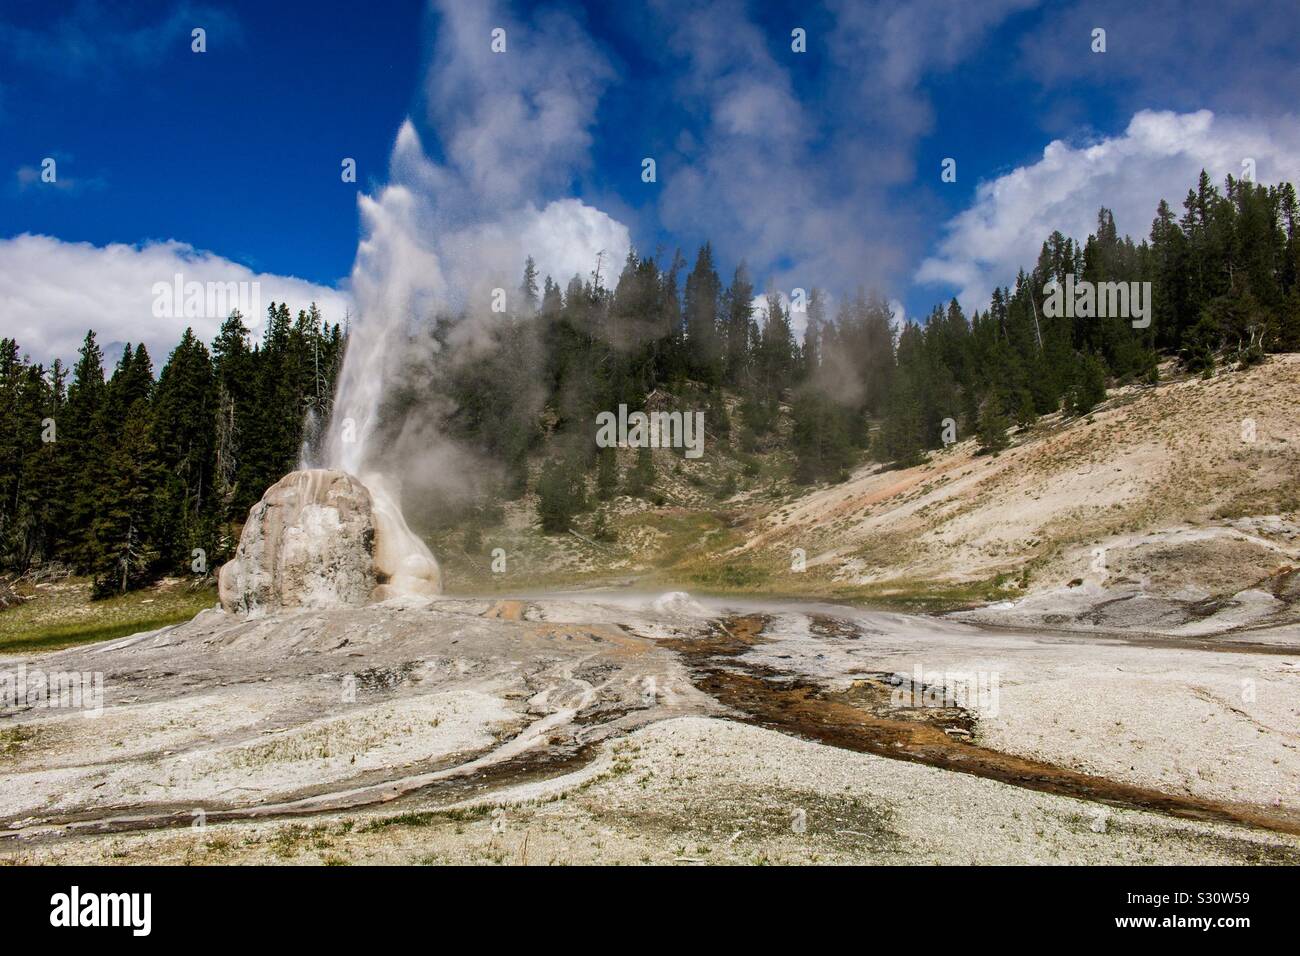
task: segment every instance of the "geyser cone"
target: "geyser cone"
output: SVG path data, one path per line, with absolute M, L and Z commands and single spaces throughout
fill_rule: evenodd
M 334 469 L 305 469 L 291 473 L 272 486 L 250 511 L 234 558 L 220 569 L 219 590 L 222 607 L 231 612 L 260 613 L 281 608 L 319 608 L 362 605 L 395 597 L 431 597 L 441 592 L 441 573 L 429 549 L 408 527 L 387 488 L 376 478 L 373 490 L 356 477 Z

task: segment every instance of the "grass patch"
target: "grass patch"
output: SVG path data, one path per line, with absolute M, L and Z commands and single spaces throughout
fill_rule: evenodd
M 23 725 L 17 725 L 11 728 L 0 729 L 0 757 L 9 758 L 16 757 L 26 743 L 30 741 L 35 735 L 35 731 L 31 728 Z
M 747 596 L 769 598 L 775 600 L 819 600 L 857 605 L 866 609 L 918 614 L 935 614 L 967 609 L 1020 596 L 1024 593 L 1010 586 L 1003 576 L 976 582 L 940 585 L 918 580 L 893 580 L 871 585 L 856 585 L 837 582 L 809 573 L 776 576 L 754 566 L 741 566 L 721 571 L 711 577 L 696 575 L 690 578 L 658 582 L 664 587 L 675 585 L 696 588 L 693 592 L 703 596 Z
M 487 805 L 477 805 L 466 808 L 457 808 L 445 810 L 414 811 L 376 819 L 366 823 L 357 830 L 361 833 L 373 833 L 395 826 L 402 827 L 422 827 L 443 822 L 470 822 L 488 817 L 493 808 Z
M 56 586 L 37 590 L 29 600 L 0 614 L 0 653 L 46 651 L 87 643 L 114 639 L 186 621 L 217 602 L 215 588 L 191 589 L 183 584 L 164 585 L 101 601 L 90 601 L 90 581 L 74 579 Z
M 719 561 L 710 566 L 698 567 L 683 574 L 682 582 L 716 592 L 751 594 L 766 593 L 771 589 L 767 586 L 772 576 L 767 571 L 752 564 L 728 563 Z
M 918 613 L 938 613 L 969 608 L 1020 596 L 1022 592 L 1010 586 L 1010 574 L 1001 574 L 993 578 L 969 583 L 938 585 L 922 581 L 893 580 L 876 585 L 844 587 L 827 595 L 881 609 Z

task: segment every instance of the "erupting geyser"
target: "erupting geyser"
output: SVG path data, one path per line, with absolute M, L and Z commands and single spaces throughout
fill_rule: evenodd
M 574 75 L 568 71 L 555 89 L 535 92 L 493 88 L 476 111 L 467 112 L 461 95 L 431 104 L 438 125 L 446 134 L 446 165 L 434 164 L 425 153 L 412 121 L 404 121 L 397 135 L 390 164 L 391 181 L 374 195 L 357 196 L 363 234 L 350 280 L 359 319 L 350 325 L 328 425 L 322 434 L 309 427 L 300 468 L 276 483 L 250 512 L 236 554 L 220 573 L 221 603 L 228 611 L 255 612 L 284 607 L 353 606 L 400 596 L 427 597 L 441 593 L 440 568 L 426 545 L 407 526 L 398 503 L 400 481 L 415 473 L 420 452 L 400 429 L 381 429 L 381 413 L 395 386 L 413 385 L 403 377 L 413 349 L 445 347 L 418 333 L 440 316 L 459 315 L 469 330 L 498 318 L 483 311 L 490 295 L 535 252 L 556 276 L 575 275 L 607 254 L 620 261 L 631 245 L 626 226 L 575 199 L 553 200 L 539 210 L 532 200 L 545 184 L 540 172 L 565 159 L 564 145 L 582 139 L 582 130 L 552 132 L 555 142 L 539 155 L 532 126 L 573 112 L 562 102 L 573 95 Z M 518 124 L 519 149 L 506 142 L 493 149 L 520 166 L 484 176 L 482 151 L 474 146 L 484 119 L 497 115 L 497 95 L 510 104 L 538 101 L 536 119 Z M 595 109 L 583 82 L 578 82 L 582 110 Z M 538 78 L 550 75 L 540 60 Z M 459 49 L 438 60 L 457 60 Z
M 297 607 L 356 606 L 397 597 L 426 598 L 441 593 L 441 570 L 429 549 L 405 522 L 394 489 L 380 472 L 376 454 L 379 413 L 396 368 L 401 364 L 413 316 L 433 315 L 445 292 L 435 258 L 417 256 L 415 263 L 404 252 L 413 234 L 406 223 L 396 228 L 384 217 L 384 203 L 362 195 L 359 201 L 366 236 L 359 247 L 351 281 L 362 317 L 350 329 L 329 423 L 319 441 L 305 440 L 300 468 L 278 481 L 250 511 L 235 557 L 220 571 L 220 603 L 229 611 L 250 612 Z M 381 194 L 400 205 L 412 197 L 403 187 L 389 187 Z
M 412 533 L 378 480 L 377 494 L 355 477 L 339 470 L 308 469 L 292 472 L 269 489 L 250 512 L 234 558 L 220 569 L 219 590 L 222 607 L 231 612 L 260 613 L 286 608 L 319 608 L 362 605 L 395 597 L 431 597 L 441 592 L 440 569 L 425 544 Z

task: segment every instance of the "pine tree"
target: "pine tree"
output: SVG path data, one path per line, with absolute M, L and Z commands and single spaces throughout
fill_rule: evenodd
M 532 315 L 538 310 L 539 302 L 539 293 L 537 280 L 538 274 L 533 256 L 527 256 L 520 288 L 520 293 L 523 305 L 523 314 Z
M 104 378 L 102 354 L 93 331 L 89 331 L 83 341 L 68 392 L 65 420 L 59 423 L 59 440 L 67 449 L 69 539 L 65 554 L 66 560 L 78 570 L 85 571 L 93 564 L 95 554 L 91 526 L 96 513 L 98 494 L 98 468 L 104 459 L 108 446 L 104 432 L 107 387 Z
M 654 484 L 655 476 L 654 462 L 651 449 L 646 446 L 642 446 L 637 449 L 634 467 L 628 472 L 626 483 L 626 493 L 633 497 L 648 497 Z
M 996 455 L 1010 444 L 1007 432 L 1011 424 L 1004 413 L 1001 395 L 990 395 L 986 400 L 980 414 L 977 436 L 979 453 Z
M 720 282 L 713 263 L 711 246 L 707 242 L 699 251 L 695 264 L 686 281 L 684 311 L 686 345 L 688 352 L 688 370 L 692 377 L 707 384 L 716 384 L 720 379 L 721 353 L 718 338 L 718 308 L 720 293 Z
M 216 394 L 215 399 L 216 430 L 213 478 L 215 492 L 220 502 L 220 520 L 224 522 L 240 522 L 263 490 L 253 488 L 252 457 L 247 451 L 250 446 L 254 412 L 253 393 L 256 360 L 249 343 L 249 330 L 245 325 L 241 314 L 235 309 L 223 323 L 212 347 L 211 353 Z
M 1278 351 L 1295 351 L 1300 350 L 1300 284 L 1292 288 L 1281 306 L 1275 343 Z
M 758 435 L 773 429 L 778 416 L 782 394 L 792 383 L 795 366 L 795 349 L 787 312 L 783 309 L 778 295 L 771 293 L 766 298 L 766 315 L 752 362 L 755 372 L 747 384 L 744 411 L 746 424 Z
M 1089 414 L 1106 396 L 1106 376 L 1105 367 L 1100 358 L 1094 353 L 1086 353 L 1078 363 L 1075 382 L 1069 393 L 1067 405 L 1073 415 L 1082 416 Z
M 547 275 L 545 279 L 544 289 L 542 297 L 541 310 L 547 317 L 553 317 L 558 314 L 563 307 L 563 298 L 559 286 L 553 282 L 551 276 Z
M 580 475 L 575 475 L 572 463 L 553 460 L 544 467 L 537 485 L 538 503 L 538 512 L 543 532 L 547 534 L 567 533 L 571 526 L 573 517 L 587 507 L 584 484 Z
M 153 437 L 163 473 L 158 498 L 159 535 L 162 563 L 167 570 L 180 571 L 190 566 L 193 550 L 198 548 L 215 560 L 217 553 L 218 500 L 215 491 L 217 413 L 215 384 L 210 354 L 188 328 L 160 374 L 154 402 Z
M 136 399 L 128 410 L 117 438 L 97 474 L 99 494 L 95 516 L 91 525 L 94 553 L 89 569 L 94 576 L 94 595 L 98 597 L 120 594 L 150 582 L 157 565 L 155 494 L 161 474 L 151 436 L 150 415 L 146 399 Z
M 753 286 L 743 261 L 736 269 L 731 283 L 723 297 L 724 309 L 725 381 L 734 387 L 746 382 L 750 368 L 751 358 L 748 347 L 754 322 L 753 315 Z
M 612 499 L 617 491 L 619 478 L 616 451 L 614 447 L 606 447 L 601 449 L 597 456 L 598 466 L 596 482 L 597 496 L 603 501 Z
M 792 445 L 796 457 L 795 480 L 801 484 L 827 480 L 842 480 L 846 478 L 856 456 L 846 425 L 846 411 L 811 383 L 799 388 L 792 406 Z
M 816 377 L 823 360 L 821 344 L 826 320 L 824 294 L 818 288 L 813 288 L 809 295 L 803 344 L 800 354 L 801 365 L 798 379 L 803 381 Z
M 57 360 L 48 379 L 42 366 L 33 364 L 24 356 L 20 357 L 15 339 L 0 339 L 0 567 L 24 571 L 60 545 L 64 522 L 62 513 L 65 502 L 56 443 L 45 440 L 57 435 L 57 420 L 62 397 L 62 366 Z

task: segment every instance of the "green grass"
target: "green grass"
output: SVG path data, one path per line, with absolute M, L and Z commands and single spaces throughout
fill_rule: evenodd
M 37 590 L 33 598 L 0 614 L 0 653 L 16 653 L 53 650 L 80 644 L 113 639 L 189 620 L 200 611 L 216 604 L 216 591 L 210 587 L 192 590 L 183 585 L 148 589 L 100 601 L 90 601 L 90 582 L 75 579 L 52 588 Z
M 709 549 L 714 550 L 727 546 L 734 536 L 730 534 L 722 516 L 711 510 L 672 510 L 663 512 L 639 513 L 626 520 L 627 528 L 649 527 L 661 535 L 653 555 L 653 564 L 660 568 L 673 568 L 696 560 L 705 541 Z
M 999 575 L 986 580 L 957 584 L 936 584 L 920 581 L 892 580 L 879 585 L 857 586 L 844 586 L 833 596 L 875 608 L 916 613 L 941 613 L 1018 597 L 1022 593 L 1008 584 L 1009 575 Z
M 726 562 L 715 560 L 711 565 L 700 563 L 683 572 L 679 580 L 684 584 L 719 593 L 770 594 L 772 575 L 766 570 L 751 563 Z
M 800 574 L 790 573 L 782 566 L 765 567 L 753 564 L 728 565 L 719 563 L 713 570 L 694 569 L 691 573 L 673 578 L 657 575 L 649 580 L 665 588 L 675 584 L 702 596 L 742 596 L 780 600 L 819 600 L 851 604 L 875 610 L 922 614 L 932 614 L 964 609 L 1019 596 L 1022 592 L 1011 586 L 1009 574 L 967 583 L 937 583 L 916 579 L 893 579 L 878 584 L 858 585 L 836 582 L 813 571 Z

